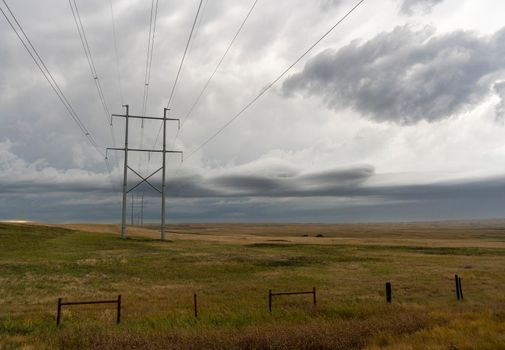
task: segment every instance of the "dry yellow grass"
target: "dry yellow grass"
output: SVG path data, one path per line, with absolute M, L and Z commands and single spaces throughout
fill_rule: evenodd
M 397 245 L 436 247 L 464 247 L 505 248 L 505 220 L 490 220 L 488 221 L 459 221 L 441 222 L 357 224 L 195 224 L 167 225 L 167 238 L 171 240 L 193 240 L 244 244 L 278 242 L 302 244 Z M 64 224 L 55 226 L 97 233 L 120 233 L 120 225 L 82 224 Z M 152 224 L 145 227 L 129 226 L 127 230 L 127 235 L 159 239 L 159 229 Z M 324 237 L 315 237 L 322 234 Z
M 425 349 L 505 349 L 504 329 L 505 299 L 502 288 L 505 283 L 505 221 L 484 222 L 342 225 L 294 225 L 212 224 L 168 226 L 167 242 L 159 242 L 157 227 L 129 228 L 127 241 L 119 240 L 119 226 L 83 224 L 63 225 L 0 225 L 0 348 L 97 349 L 224 349 Z M 123 323 L 118 327 L 113 324 L 114 310 L 94 307 L 65 308 L 63 326 L 57 331 L 54 326 L 55 301 L 59 297 L 75 300 L 109 298 L 120 293 L 124 296 Z M 280 298 L 274 301 L 274 312 L 271 316 L 266 309 L 267 289 L 282 290 L 309 289 L 314 285 L 318 291 L 318 305 L 314 310 L 306 297 Z M 462 275 L 465 294 L 465 302 L 454 301 L 453 273 Z M 384 299 L 384 281 L 393 281 L 393 305 L 386 305 Z M 199 293 L 201 318 L 197 321 L 192 316 L 192 295 Z

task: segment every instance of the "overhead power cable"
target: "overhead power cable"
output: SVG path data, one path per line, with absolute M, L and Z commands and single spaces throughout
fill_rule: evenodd
M 174 96 L 179 79 L 181 71 L 185 61 L 188 50 L 195 28 L 200 12 L 202 6 L 203 0 L 200 0 L 194 20 L 192 24 L 190 32 L 187 41 L 178 69 L 171 91 L 167 105 L 166 109 L 170 109 L 172 100 Z M 154 148 L 156 147 L 162 128 L 162 126 L 160 126 L 157 133 L 153 147 Z
M 180 74 L 185 61 L 188 48 L 190 44 L 197 20 L 201 9 L 203 0 L 200 0 L 198 8 L 189 34 L 183 55 L 181 59 L 179 67 L 174 82 L 167 105 L 167 109 L 169 109 L 175 92 Z
M 256 102 L 280 80 L 298 63 L 308 54 L 325 38 L 338 26 L 358 8 L 365 0 L 360 0 L 342 17 L 327 31 L 301 55 L 277 77 L 265 87 L 249 102 L 237 113 L 230 119 L 226 123 L 194 150 L 188 154 L 185 158 L 187 160 L 200 150 L 215 138 L 227 128 L 231 124 L 238 118 L 249 108 Z
M 151 71 L 154 48 L 155 40 L 156 29 L 158 9 L 158 0 L 151 0 L 150 20 L 148 40 L 145 71 L 144 84 L 143 100 L 142 105 L 142 116 L 146 116 L 146 112 L 148 103 L 150 83 Z M 140 147 L 143 148 L 144 136 L 144 119 L 141 119 L 140 140 Z M 143 158 L 139 157 L 139 170 L 142 166 L 142 159 Z M 149 154 L 147 167 L 149 166 L 150 154 Z
M 111 18 L 112 28 L 114 46 L 116 65 L 117 78 L 118 82 L 119 94 L 121 102 L 121 106 L 125 104 L 124 98 L 121 78 L 120 71 L 120 63 L 118 50 L 117 39 L 116 27 L 115 20 L 115 16 L 113 7 L 112 0 L 109 0 Z
M 167 109 L 170 109 L 171 105 L 181 73 L 183 67 L 188 53 L 188 49 L 191 43 L 192 38 L 195 31 L 195 27 L 197 23 L 202 7 L 202 4 L 204 0 L 200 0 L 191 28 L 186 44 L 180 63 L 178 69 L 171 91 L 167 105 Z M 160 125 L 152 148 L 155 149 L 162 129 L 162 125 Z M 149 168 L 150 160 L 150 156 L 148 159 L 148 163 L 147 167 Z
M 53 91 L 64 106 L 68 113 L 77 125 L 89 142 L 100 155 L 104 158 L 109 177 L 112 183 L 113 191 L 117 192 L 113 183 L 110 165 L 104 152 L 101 150 L 93 136 L 84 124 L 66 96 L 61 89 L 36 49 L 29 38 L 21 25 L 5 0 L 2 1 L 13 20 L 11 20 L 5 11 L 0 6 L 0 11 L 3 15 L 14 32 L 48 83 Z
M 185 67 L 187 66 L 190 55 L 191 57 L 192 50 L 197 40 L 198 33 L 202 23 L 203 22 L 205 17 L 205 13 L 209 0 L 203 0 L 203 1 L 197 21 L 193 33 L 192 38 L 190 41 L 189 46 L 187 50 L 186 57 L 188 57 L 189 58 L 185 61 L 185 65 L 181 70 L 179 78 L 179 81 L 182 81 L 184 77 Z M 176 96 L 176 94 L 175 93 L 174 96 L 174 100 Z
M 89 66 L 91 75 L 98 93 L 101 104 L 104 111 L 106 120 L 109 127 L 110 136 L 114 147 L 116 146 L 116 141 L 113 129 L 112 118 L 110 114 L 109 110 L 95 65 L 90 47 L 82 21 L 79 10 L 77 5 L 76 0 L 69 0 L 69 3 L 83 49 Z M 111 165 L 107 164 L 108 171 Z M 108 163 L 107 155 L 105 155 L 106 161 Z
M 188 49 L 187 56 L 189 56 L 190 55 L 198 33 L 200 27 L 205 17 L 205 13 L 209 0 L 204 0 L 202 4 L 202 7 L 199 14 L 197 23 L 196 24 L 193 34 L 193 38 L 190 43 Z M 183 75 L 183 71 L 182 70 L 180 79 L 182 79 Z
M 228 46 L 211 74 L 202 88 L 199 94 L 191 106 L 188 112 L 183 118 L 181 122 L 181 130 L 184 125 L 186 121 L 192 113 L 202 97 L 219 68 L 239 35 L 259 0 L 254 0 L 251 6 L 244 19 L 241 23 L 233 38 L 230 42 Z
M 104 152 L 100 150 L 99 146 L 93 136 L 84 124 L 66 96 L 61 89 L 36 49 L 26 34 L 24 30 L 6 2 L 5 0 L 2 1 L 12 18 L 12 21 L 5 11 L 0 6 L 0 10 L 10 26 L 13 30 L 20 41 L 35 63 L 50 86 L 57 96 L 60 101 L 64 106 L 68 113 L 91 144 L 102 156 L 105 156 Z
M 93 80 L 97 89 L 98 95 L 102 105 L 105 115 L 107 122 L 112 126 L 112 118 L 110 114 L 109 110 L 103 91 L 90 48 L 81 18 L 77 5 L 76 0 L 69 0 L 69 4 L 71 8 L 74 20 L 78 31 L 82 46 L 84 50 L 88 63 Z M 113 139 L 115 137 L 111 134 Z
M 144 86 L 142 108 L 142 116 L 146 116 L 149 94 L 151 72 L 154 49 L 156 29 L 158 9 L 158 0 L 152 0 L 151 2 L 150 19 L 148 41 L 147 47 L 146 62 L 144 82 Z M 140 140 L 140 148 L 143 148 L 144 138 L 144 119 L 141 119 Z M 142 158 L 140 155 L 138 167 L 140 171 L 142 167 Z M 150 160 L 150 153 L 148 157 L 148 162 L 146 168 L 150 167 L 149 166 Z
M 116 21 L 113 3 L 112 4 L 112 0 L 109 0 L 110 13 L 112 33 L 114 49 L 115 56 L 116 70 L 117 81 L 118 87 L 119 97 L 121 105 L 125 105 L 125 101 L 124 97 L 123 88 L 120 70 L 120 62 L 118 45 L 117 34 Z M 113 186 L 114 192 L 120 193 L 116 188 L 114 183 L 111 178 L 111 182 Z M 111 175 L 110 164 L 107 165 L 110 176 Z M 118 159 L 115 151 L 114 156 L 116 163 Z M 114 135 L 114 128 L 112 123 L 112 132 Z M 113 138 L 113 145 L 115 142 L 115 138 Z M 108 164 L 108 158 L 107 161 Z
M 145 116 L 147 107 L 149 91 L 150 80 L 152 63 L 154 49 L 156 28 L 158 8 L 158 0 L 152 0 L 151 5 L 150 22 L 148 42 L 147 49 L 146 66 L 145 70 L 144 87 L 143 101 L 142 108 L 142 116 Z M 142 120 L 142 128 L 143 124 L 144 120 Z

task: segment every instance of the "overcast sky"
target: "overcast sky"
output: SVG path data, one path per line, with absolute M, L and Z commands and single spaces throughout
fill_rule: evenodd
M 188 157 L 181 166 L 178 156 L 169 156 L 167 214 L 168 222 L 242 221 L 247 222 L 352 222 L 495 218 L 505 215 L 505 59 L 505 2 L 494 0 L 367 0 L 278 82 L 217 137 L 200 149 L 201 144 L 233 117 L 355 5 L 355 0 L 259 0 L 195 109 L 189 111 L 251 7 L 254 0 L 206 0 L 203 5 L 171 105 L 170 118 L 182 118 L 185 124 L 177 136 L 176 124 L 169 124 L 167 142 L 171 149 L 184 151 Z M 113 175 L 108 174 L 103 157 L 89 142 L 58 99 L 2 15 L 0 20 L 0 219 L 22 219 L 52 222 L 120 222 L 123 153 L 109 154 Z M 122 103 L 129 103 L 131 114 L 141 114 L 147 54 L 151 0 L 76 0 L 109 112 L 123 113 Z M 115 145 L 91 74 L 68 0 L 6 0 L 71 104 L 102 150 Z M 147 115 L 161 117 L 168 101 L 199 1 L 159 0 Z M 130 147 L 154 147 L 160 123 L 147 120 L 142 134 L 139 122 L 130 122 Z M 147 186 L 140 186 L 134 193 L 135 216 L 139 214 L 140 196 L 144 192 L 145 221 L 159 221 L 160 197 Z M 130 165 L 145 177 L 160 166 L 160 157 L 130 153 Z M 124 142 L 124 120 L 116 119 L 112 130 L 117 148 Z M 111 7 L 114 12 L 118 58 L 114 49 Z M 129 172 L 129 188 L 136 184 L 137 178 Z M 160 185 L 159 175 L 152 177 L 155 187 Z

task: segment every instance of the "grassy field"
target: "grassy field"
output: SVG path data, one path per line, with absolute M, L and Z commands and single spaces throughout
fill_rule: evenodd
M 160 242 L 154 229 L 132 229 L 128 239 L 123 241 L 118 238 L 118 228 L 111 225 L 78 225 L 56 226 L 0 224 L 0 349 L 339 349 L 505 349 L 505 221 L 469 222 L 360 225 L 177 225 L 168 227 L 170 241 Z M 57 297 L 67 300 L 113 299 L 119 294 L 123 295 L 122 323 L 116 326 L 114 306 L 65 306 L 60 328 L 55 327 Z M 310 296 L 276 297 L 271 315 L 268 311 L 268 291 L 310 290 L 317 287 L 317 306 L 313 308 Z M 465 301 L 456 302 L 453 277 L 456 272 L 462 277 Z M 385 304 L 384 285 L 388 280 L 393 283 L 393 304 Z M 193 293 L 197 293 L 199 300 L 199 319 L 193 317 Z

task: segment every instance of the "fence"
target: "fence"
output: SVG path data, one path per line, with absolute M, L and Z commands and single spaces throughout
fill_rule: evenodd
M 269 311 L 271 314 L 272 310 L 272 300 L 273 296 L 291 295 L 295 295 L 312 294 L 313 296 L 313 304 L 315 307 L 316 303 L 316 289 L 317 288 L 313 287 L 312 291 L 292 292 L 281 292 L 273 293 L 271 289 L 269 289 Z
M 121 295 L 118 295 L 116 300 L 83 301 L 67 302 L 62 302 L 62 298 L 58 298 L 57 311 L 56 324 L 59 325 L 61 321 L 61 316 L 62 306 L 74 305 L 99 304 L 117 304 L 117 314 L 116 323 L 120 324 L 121 308 Z M 314 308 L 316 305 L 316 289 L 314 286 L 311 291 L 281 292 L 273 292 L 269 288 L 268 295 L 268 304 L 269 312 L 272 313 L 273 297 L 277 296 L 300 295 L 311 294 Z M 463 300 L 463 295 L 461 278 L 457 274 L 453 277 L 455 278 L 455 287 L 456 297 L 458 301 Z M 392 303 L 392 283 L 387 281 L 385 285 L 386 293 L 386 303 Z M 198 319 L 198 306 L 197 293 L 193 294 L 194 317 Z
M 61 319 L 61 314 L 62 306 L 69 305 L 78 305 L 101 304 L 117 304 L 117 314 L 116 323 L 120 324 L 121 306 L 121 295 L 118 295 L 118 296 L 117 300 L 110 300 L 92 301 L 88 301 L 66 302 L 62 302 L 62 298 L 58 298 L 57 311 L 56 323 L 57 327 L 60 323 Z

